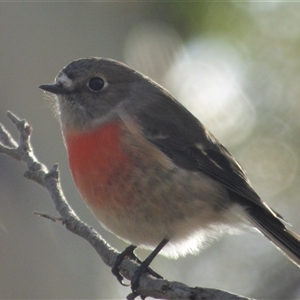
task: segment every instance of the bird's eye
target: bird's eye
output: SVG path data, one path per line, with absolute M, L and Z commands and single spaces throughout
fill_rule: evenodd
M 91 91 L 95 92 L 99 92 L 98 91 L 102 90 L 105 84 L 104 80 L 102 78 L 98 77 L 94 77 L 90 79 L 88 83 L 88 87 Z

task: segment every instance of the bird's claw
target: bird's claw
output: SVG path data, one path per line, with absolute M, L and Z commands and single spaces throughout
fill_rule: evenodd
M 136 248 L 136 246 L 132 245 L 130 245 L 122 252 L 118 255 L 113 266 L 111 270 L 113 274 L 117 279 L 121 285 L 126 286 L 130 286 L 130 284 L 125 284 L 124 282 L 124 278 L 120 273 L 119 268 L 122 262 L 125 258 L 129 258 L 140 263 L 140 260 L 135 256 L 134 251 Z

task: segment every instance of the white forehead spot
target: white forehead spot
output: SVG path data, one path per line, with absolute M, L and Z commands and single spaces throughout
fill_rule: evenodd
M 72 80 L 69 78 L 68 77 L 65 73 L 62 72 L 57 76 L 56 81 L 62 83 L 63 85 L 63 86 L 67 87 L 71 87 L 72 85 Z

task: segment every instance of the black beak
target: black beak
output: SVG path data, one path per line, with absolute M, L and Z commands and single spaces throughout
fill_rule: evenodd
M 51 93 L 56 95 L 65 94 L 69 92 L 64 88 L 62 84 L 53 83 L 55 84 L 50 84 L 40 85 L 39 88 L 43 90 Z

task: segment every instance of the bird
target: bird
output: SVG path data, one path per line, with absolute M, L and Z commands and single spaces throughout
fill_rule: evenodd
M 288 229 L 283 218 L 260 198 L 251 185 L 244 170 L 232 155 L 199 120 L 172 96 L 170 92 L 143 74 L 116 60 L 94 57 L 77 59 L 65 66 L 56 77 L 54 83 L 41 85 L 41 89 L 55 96 L 63 139 L 67 151 L 70 170 L 77 188 L 83 200 L 103 227 L 131 245 L 120 254 L 120 260 L 127 256 L 134 256 L 133 251 L 138 247 L 152 250 L 151 254 L 142 263 L 132 283 L 132 289 L 136 291 L 141 274 L 146 271 L 157 253 L 172 258 L 198 253 L 207 243 L 225 232 L 234 231 L 245 226 L 255 228 L 268 239 L 290 260 L 299 267 L 300 263 L 300 236 Z M 121 283 L 122 278 L 116 265 L 112 270 Z

